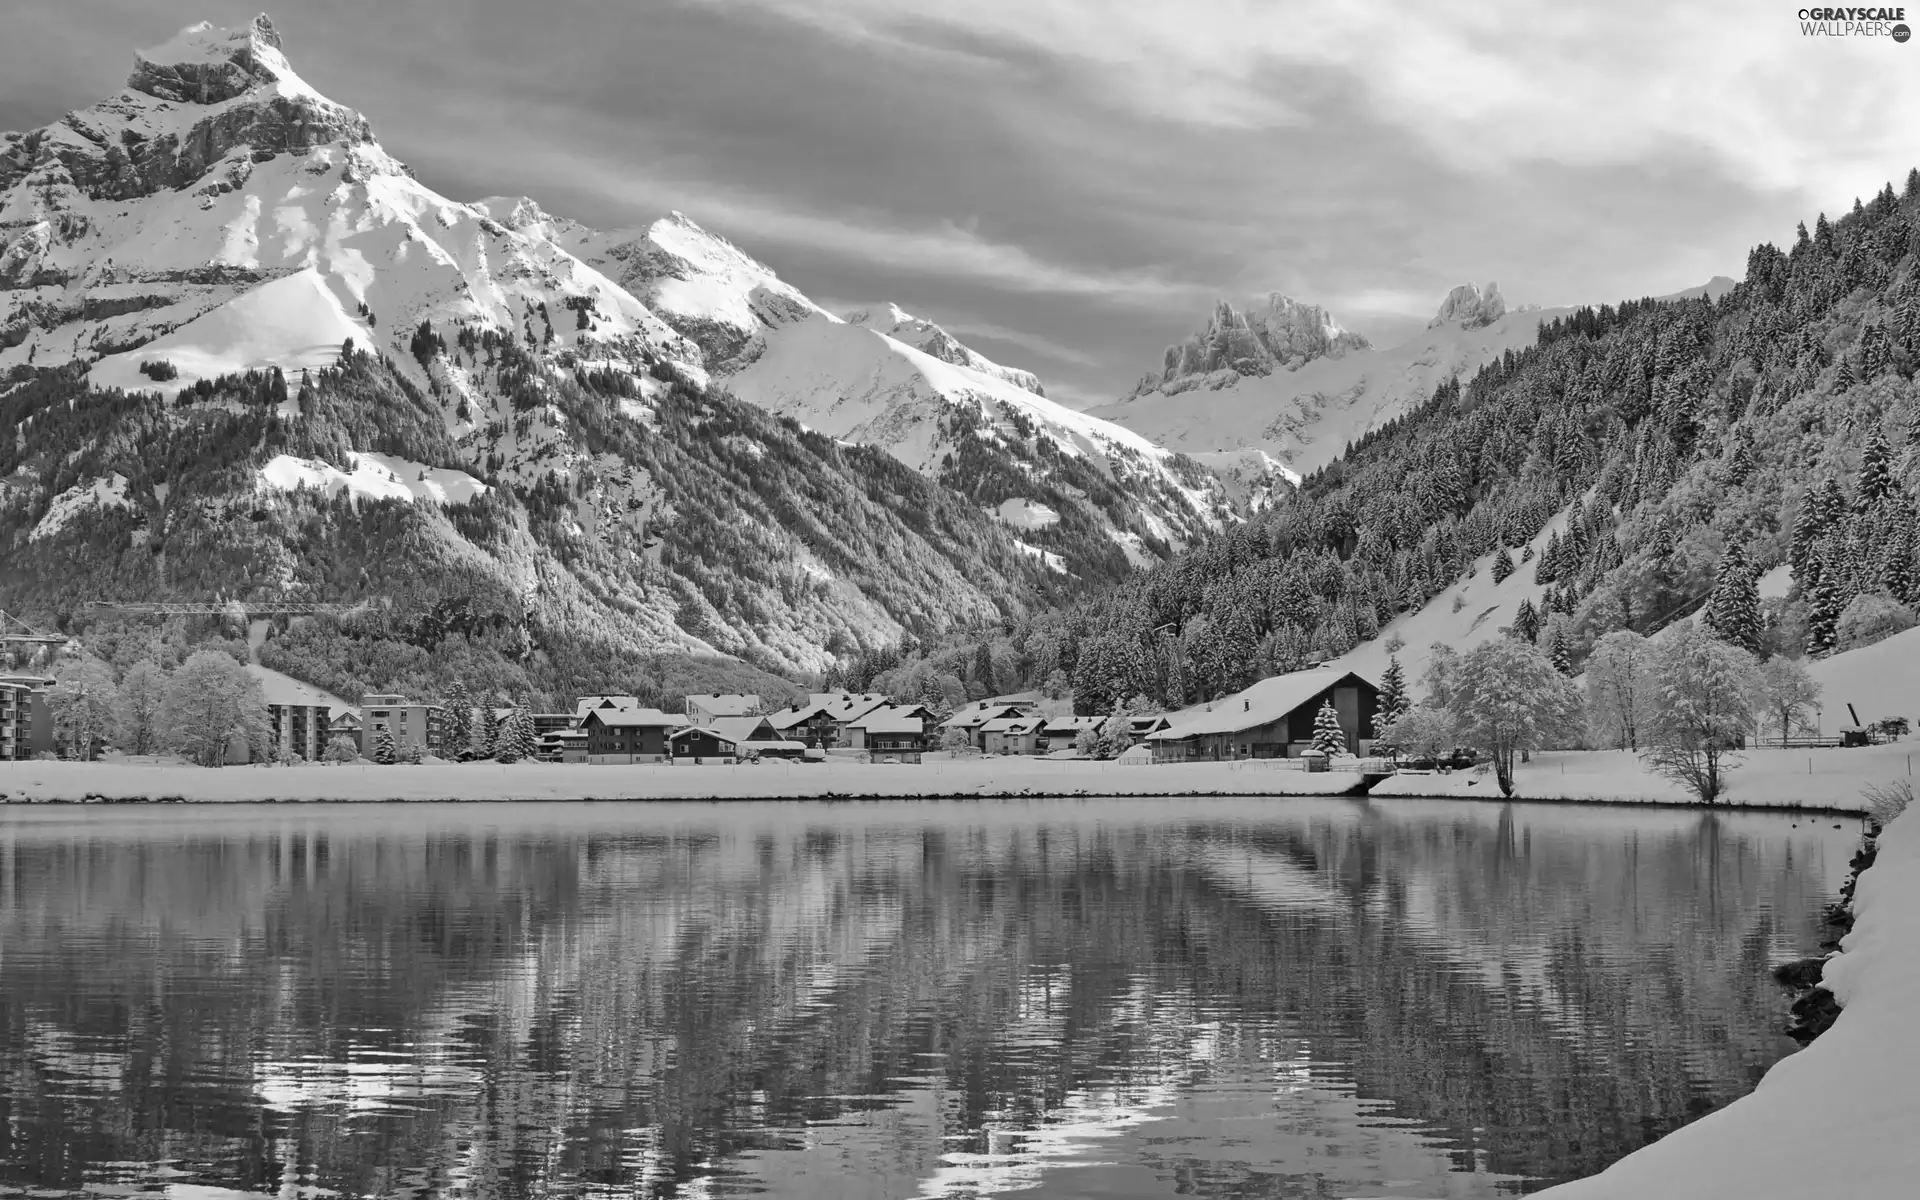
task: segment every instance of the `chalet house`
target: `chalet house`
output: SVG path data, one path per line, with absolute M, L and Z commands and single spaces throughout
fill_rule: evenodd
M 1067 716 L 1048 719 L 1042 730 L 1040 737 L 1040 753 L 1053 753 L 1075 749 L 1080 733 L 1084 730 L 1089 730 L 1097 734 L 1106 718 L 1098 716 Z
M 588 747 L 589 735 L 584 729 L 570 728 L 551 731 L 540 736 L 537 743 L 536 758 L 540 761 L 566 763 L 587 763 L 589 759 Z
M 672 762 L 694 764 L 713 761 L 730 762 L 738 761 L 750 754 L 764 757 L 797 758 L 808 748 L 799 742 L 782 738 L 765 717 L 758 716 L 718 717 L 706 726 L 690 725 L 674 731 L 669 737 Z
M 629 695 L 599 694 L 599 695 L 577 697 L 574 714 L 576 721 L 583 721 L 589 710 L 596 708 L 642 708 L 637 697 Z
M 981 724 L 979 732 L 983 752 L 989 755 L 1029 755 L 1037 753 L 1042 732 L 1046 724 L 1045 718 L 1038 716 L 1001 716 Z
M 1211 704 L 1170 715 L 1168 726 L 1148 736 L 1155 762 L 1206 761 L 1241 758 L 1297 757 L 1311 746 L 1316 717 L 1324 703 L 1332 701 L 1349 753 L 1364 753 L 1374 735 L 1373 723 L 1379 704 L 1378 685 L 1351 671 L 1314 669 L 1273 676 Z
M 768 720 L 784 738 L 801 742 L 809 748 L 827 749 L 850 744 L 848 725 L 869 713 L 888 706 L 888 697 L 881 693 L 818 693 L 810 695 L 808 704 L 790 708 L 769 716 Z
M 931 714 L 921 705 L 882 709 L 861 718 L 852 731 L 857 734 L 873 763 L 920 763 L 926 747 L 927 732 L 934 724 Z
M 764 707 L 760 696 L 752 694 L 730 694 L 726 695 L 688 695 L 685 700 L 685 713 L 689 724 L 699 726 L 711 725 L 715 720 L 759 715 Z
M 665 713 L 657 708 L 625 707 L 593 707 L 588 710 L 581 730 L 585 735 L 585 762 L 595 765 L 617 765 L 666 762 L 671 754 L 670 733 L 687 726 L 684 718 Z
M 877 730 L 884 728 L 890 731 L 887 736 L 896 740 L 900 738 L 904 722 L 917 721 L 924 740 L 924 731 L 937 723 L 934 715 L 927 707 L 918 704 L 897 706 L 883 704 L 846 723 L 844 744 L 851 748 L 873 750 Z
M 976 749 L 985 750 L 984 736 L 980 730 L 989 721 L 1011 717 L 1026 717 L 1033 714 L 1033 706 L 1016 703 L 996 703 L 983 701 L 971 703 L 958 710 L 940 726 L 942 730 L 959 729 L 965 732 Z
M 1129 736 L 1132 743 L 1136 745 L 1146 740 L 1154 734 L 1169 727 L 1172 721 L 1166 714 L 1137 715 L 1129 718 Z

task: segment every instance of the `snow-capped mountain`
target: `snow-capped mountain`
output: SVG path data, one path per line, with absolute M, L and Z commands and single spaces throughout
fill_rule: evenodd
M 700 348 L 715 381 L 736 396 L 838 439 L 883 447 L 903 462 L 995 508 L 1014 499 L 1087 508 L 1114 541 L 1136 558 L 1150 540 L 1177 547 L 1220 522 L 1228 506 L 1228 491 L 1137 432 L 1049 401 L 1036 375 L 993 362 L 933 323 L 888 303 L 839 316 L 827 311 L 735 245 L 676 212 L 640 232 L 603 233 L 548 214 L 526 197 L 486 199 L 475 206 L 516 231 L 549 239 L 604 272 Z M 1001 460 L 1002 478 L 983 482 L 962 445 Z M 1064 487 L 1064 495 L 1007 494 L 1012 473 L 1046 488 Z
M 1296 478 L 1333 461 L 1351 441 L 1430 397 L 1437 385 L 1455 376 L 1468 377 L 1482 364 L 1534 341 L 1540 325 L 1572 310 L 1563 308 L 1507 311 L 1496 289 L 1454 288 L 1427 329 L 1398 345 L 1382 348 L 1344 331 L 1321 309 L 1274 296 L 1266 309 L 1294 317 L 1280 326 L 1294 336 L 1274 338 L 1272 317 L 1259 324 L 1221 303 L 1202 332 L 1167 351 L 1165 368 L 1116 403 L 1089 409 L 1089 414 L 1124 426 L 1214 468 L 1237 494 L 1234 475 L 1250 481 L 1252 501 L 1258 503 L 1261 479 L 1271 481 L 1276 472 L 1261 465 L 1271 461 Z

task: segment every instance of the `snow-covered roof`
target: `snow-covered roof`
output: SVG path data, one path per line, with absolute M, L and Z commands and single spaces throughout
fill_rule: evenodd
M 1026 709 L 1023 705 L 999 703 L 974 702 L 958 710 L 942 724 L 942 728 L 975 728 L 997 718 L 1012 715 L 1023 715 Z
M 1104 723 L 1105 718 L 1098 716 L 1067 716 L 1051 718 L 1046 722 L 1045 730 L 1049 735 L 1071 733 L 1089 729 L 1096 730 Z
M 1203 734 L 1231 733 L 1278 721 L 1347 677 L 1363 678 L 1352 672 L 1328 669 L 1314 669 L 1269 677 L 1242 691 L 1213 702 L 1208 706 L 1169 715 L 1167 728 L 1148 735 L 1151 740 L 1178 740 Z
M 608 728 L 676 728 L 686 725 L 685 717 L 666 713 L 658 708 L 644 707 L 594 708 L 587 713 L 585 721 L 596 722 Z
M 598 695 L 580 697 L 576 699 L 575 715 L 584 717 L 589 709 L 614 708 L 640 708 L 637 697 L 628 695 L 602 694 Z
M 734 744 L 768 742 L 775 740 L 775 731 L 766 718 L 758 716 L 717 717 L 709 725 L 684 728 L 675 732 L 672 736 L 680 737 L 704 730 L 720 739 Z
M 925 724 L 922 718 L 895 712 L 870 714 L 862 720 L 862 726 L 868 735 L 897 734 L 920 734 L 924 732 Z
M 761 706 L 761 697 L 751 694 L 704 695 L 696 694 L 686 696 L 686 711 L 691 715 L 696 709 L 712 717 L 739 717 L 753 715 Z
M 980 726 L 981 733 L 996 733 L 1025 734 L 1039 729 L 1045 724 L 1044 717 L 1004 716 L 987 721 Z
M 888 705 L 877 707 L 848 722 L 846 727 L 866 729 L 871 732 L 875 729 L 875 723 L 889 720 L 896 721 L 912 718 L 922 722 L 931 718 L 932 714 L 921 704 L 894 706 Z

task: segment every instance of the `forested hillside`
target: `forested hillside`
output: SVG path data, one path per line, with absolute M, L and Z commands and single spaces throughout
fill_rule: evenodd
M 1018 667 L 1014 682 L 1071 681 L 1077 709 L 1100 713 L 1128 695 L 1176 706 L 1231 692 L 1263 675 L 1343 654 L 1400 614 L 1427 604 L 1491 553 L 1495 572 L 1532 571 L 1548 587 L 1543 609 L 1523 606 L 1518 633 L 1561 642 L 1574 672 L 1597 637 L 1616 628 L 1649 633 L 1699 608 L 1719 582 L 1744 594 L 1770 567 L 1792 565 L 1791 591 L 1768 602 L 1749 636 L 1764 650 L 1823 655 L 1850 627 L 1881 630 L 1912 624 L 1920 396 L 1912 378 L 1920 356 L 1919 170 L 1834 221 L 1822 215 L 1784 251 L 1769 243 L 1752 250 L 1743 282 L 1717 300 L 1640 301 L 1580 310 L 1542 326 L 1536 345 L 1504 355 L 1464 384 L 1448 381 L 1422 406 L 1358 442 L 1347 455 L 1305 479 L 1294 496 L 1172 561 L 1139 573 L 1100 599 L 989 636 Z M 1563 512 L 1569 528 L 1538 557 L 1520 548 Z
M 787 690 L 820 645 L 853 651 L 880 629 L 889 640 L 1026 613 L 1055 582 L 984 512 L 877 450 L 845 446 L 664 371 L 644 400 L 628 374 L 544 369 L 503 338 L 474 369 L 523 376 L 512 420 L 565 427 L 572 453 L 554 455 L 544 471 L 468 477 L 475 455 L 449 436 L 451 394 L 423 395 L 387 362 L 360 351 L 300 380 L 261 372 L 197 384 L 170 401 L 153 394 L 90 390 L 75 369 L 35 372 L 0 396 L 0 425 L 19 432 L 0 446 L 1 607 L 105 647 L 236 634 L 207 627 L 140 633 L 84 612 L 86 599 L 375 599 L 366 614 L 284 627 L 261 648 L 261 661 L 344 695 L 390 688 L 437 696 L 458 677 L 476 692 L 564 699 L 579 691 Z M 472 496 L 425 503 L 405 491 L 444 477 Z M 377 481 L 398 497 L 366 490 L 372 455 L 395 478 Z

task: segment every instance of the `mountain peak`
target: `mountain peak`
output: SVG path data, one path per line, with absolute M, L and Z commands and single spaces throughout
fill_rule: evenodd
M 1242 311 L 1223 298 L 1217 302 L 1204 330 L 1167 349 L 1159 376 L 1147 375 L 1139 391 L 1154 391 L 1177 381 L 1212 380 L 1207 386 L 1218 387 L 1240 377 L 1271 375 L 1276 369 L 1291 371 L 1319 358 L 1339 358 L 1351 351 L 1370 349 L 1372 343 L 1362 335 L 1346 330 L 1321 306 L 1300 302 L 1275 291 Z
M 845 323 L 867 328 L 947 363 L 968 368 L 999 379 L 1023 390 L 1044 398 L 1046 393 L 1040 380 L 1033 372 L 997 363 L 962 343 L 933 321 L 918 317 L 890 302 L 847 312 L 841 318 Z
M 263 84 L 299 82 L 283 52 L 281 37 L 266 14 L 261 14 L 245 25 L 223 29 L 205 21 L 186 27 L 163 45 L 138 51 L 127 85 L 137 92 L 179 103 L 213 104 L 229 100 Z
M 1492 323 L 1507 313 L 1506 304 L 1498 289 L 1497 282 L 1489 282 L 1484 291 L 1469 283 L 1457 286 L 1450 290 L 1428 328 L 1435 328 L 1443 324 L 1456 323 L 1467 329 L 1480 328 Z

